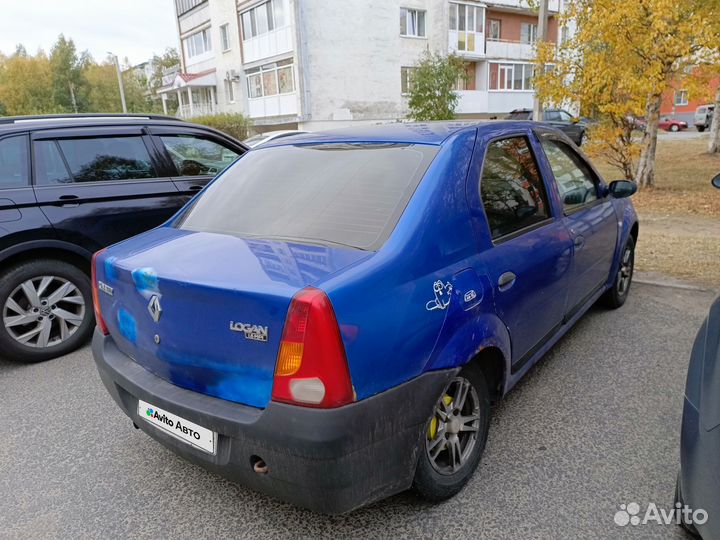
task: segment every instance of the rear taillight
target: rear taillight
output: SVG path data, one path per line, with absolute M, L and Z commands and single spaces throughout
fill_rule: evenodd
M 293 297 L 288 312 L 280 345 L 273 384 L 272 399 L 276 401 L 306 406 L 328 408 L 342 406 L 355 400 L 344 348 L 334 310 L 327 295 L 319 289 L 309 287 L 300 291 Z
M 96 261 L 99 255 L 106 251 L 103 249 L 94 254 L 92 258 L 91 267 L 92 294 L 95 318 L 97 326 L 104 335 L 108 335 L 109 332 L 102 315 L 99 299 L 99 293 L 96 266 Z

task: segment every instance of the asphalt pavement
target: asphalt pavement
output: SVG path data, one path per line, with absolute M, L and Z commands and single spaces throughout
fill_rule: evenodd
M 651 502 L 662 508 L 671 508 L 678 461 L 679 430 L 685 374 L 692 342 L 715 293 L 634 283 L 628 303 L 617 312 L 594 307 L 494 410 L 488 446 L 479 470 L 459 496 L 441 504 L 429 505 L 408 492 L 344 516 L 330 517 L 311 513 L 257 494 L 190 465 L 133 427 L 107 394 L 96 372 L 89 348 L 43 364 L 21 365 L 0 361 L 0 538 L 329 538 L 614 538 L 684 538 L 678 527 L 654 524 L 617 526 L 613 519 L 621 504 L 636 502 L 644 509 Z

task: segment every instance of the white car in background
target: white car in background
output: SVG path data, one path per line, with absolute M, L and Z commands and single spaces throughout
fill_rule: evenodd
M 295 130 L 278 130 L 257 134 L 248 138 L 242 142 L 250 148 L 254 148 L 263 144 L 269 141 L 294 135 L 308 133 L 307 131 Z

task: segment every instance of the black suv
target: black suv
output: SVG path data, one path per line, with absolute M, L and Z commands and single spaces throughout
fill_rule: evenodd
M 243 144 L 213 129 L 162 116 L 112 115 L 59 116 L 0 118 L 0 315 L 0 357 L 32 363 L 71 352 L 88 339 L 94 325 L 89 271 L 91 255 L 99 249 L 159 225 L 169 218 L 211 179 L 247 150 Z
M 559 129 L 565 133 L 577 146 L 581 146 L 585 142 L 586 136 L 587 123 L 581 119 L 574 116 L 564 109 L 550 108 L 542 111 L 542 122 L 551 126 Z M 532 120 L 533 112 L 531 109 L 514 109 L 506 118 L 510 120 Z

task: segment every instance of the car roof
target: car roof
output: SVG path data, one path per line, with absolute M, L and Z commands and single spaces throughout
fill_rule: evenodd
M 538 127 L 537 123 L 526 121 L 518 121 L 474 120 L 472 121 L 447 121 L 416 123 L 397 123 L 372 126 L 366 125 L 297 135 L 269 141 L 261 146 L 265 148 L 297 144 L 332 143 L 342 142 L 349 143 L 397 143 L 439 145 L 461 131 L 477 129 L 486 133 L 510 129 L 510 128 L 525 129 L 529 127 Z
M 102 127 L 148 125 L 174 125 L 180 127 L 198 127 L 215 131 L 205 126 L 189 123 L 175 117 L 149 114 L 145 115 L 123 114 L 85 114 L 75 115 L 70 114 L 66 115 L 19 116 L 11 117 L 0 117 L 0 135 L 12 132 L 24 132 L 51 129 L 61 129 L 79 127 Z

